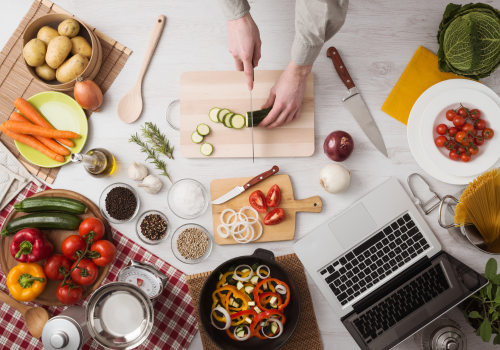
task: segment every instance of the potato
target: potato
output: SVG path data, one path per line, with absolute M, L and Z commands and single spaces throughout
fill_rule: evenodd
M 29 66 L 36 67 L 42 65 L 45 61 L 46 51 L 46 47 L 43 41 L 39 39 L 32 39 L 24 46 L 23 51 L 23 56 Z
M 37 34 L 37 38 L 41 40 L 45 43 L 46 46 L 48 46 L 49 42 L 56 37 L 59 36 L 58 31 L 48 26 L 44 26 L 39 30 Z
M 71 81 L 75 79 L 85 70 L 89 63 L 89 60 L 84 56 L 80 54 L 76 54 L 69 59 L 65 62 L 58 68 L 56 72 L 56 76 L 57 80 L 61 83 L 66 83 Z
M 79 32 L 80 28 L 80 25 L 76 20 L 72 19 L 67 19 L 60 23 L 58 27 L 58 31 L 59 35 L 64 36 L 71 38 L 75 37 Z
M 50 41 L 47 49 L 47 53 L 45 59 L 47 63 L 51 68 L 56 69 L 64 62 L 71 50 L 72 46 L 71 40 L 65 36 L 58 36 Z
M 35 71 L 38 76 L 43 79 L 47 81 L 55 80 L 56 76 L 56 71 L 50 67 L 47 63 L 44 63 L 44 64 L 35 68 Z
M 72 45 L 71 53 L 74 54 L 72 55 L 80 54 L 90 59 L 92 54 L 92 49 L 90 45 L 86 40 L 86 39 L 80 36 L 77 36 L 71 39 Z

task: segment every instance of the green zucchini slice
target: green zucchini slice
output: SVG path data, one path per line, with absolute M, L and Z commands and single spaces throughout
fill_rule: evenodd
M 245 125 L 246 120 L 245 119 L 241 114 L 236 114 L 232 116 L 230 120 L 231 127 L 235 128 L 236 129 L 240 129 L 244 127 Z
M 209 134 L 210 130 L 209 126 L 205 124 L 199 124 L 196 131 L 202 136 L 205 136 Z
M 217 117 L 217 118 L 222 124 L 224 116 L 229 113 L 230 113 L 232 112 L 228 109 L 222 109 L 218 112 Z
M 191 138 L 194 143 L 201 143 L 203 140 L 203 136 L 201 135 L 196 131 L 195 130 L 192 134 Z
M 223 122 L 224 126 L 229 127 L 227 128 L 232 128 L 231 123 L 231 118 L 236 114 L 234 113 L 229 113 L 224 116 Z
M 209 112 L 209 119 L 214 122 L 217 123 L 219 123 L 219 121 L 217 117 L 218 114 L 221 109 L 221 108 L 214 107 L 216 108 L 212 108 Z
M 201 145 L 200 150 L 201 154 L 203 154 L 205 156 L 210 156 L 212 154 L 213 150 L 213 146 L 209 143 L 205 143 Z

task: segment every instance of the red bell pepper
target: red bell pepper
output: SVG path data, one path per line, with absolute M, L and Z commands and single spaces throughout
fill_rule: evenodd
M 286 319 L 282 312 L 277 310 L 267 310 L 257 315 L 254 319 L 250 327 L 250 330 L 254 336 L 258 337 L 260 339 L 264 340 L 268 339 L 268 338 L 261 334 L 260 329 L 261 331 L 261 321 L 272 317 L 273 316 L 279 316 L 282 323 L 284 325 L 286 321 Z
M 259 303 L 262 304 L 264 298 L 269 297 L 267 296 L 275 297 L 277 298 L 278 304 L 278 309 L 283 303 L 281 296 L 277 293 L 271 292 L 265 292 L 259 295 Z
M 290 300 L 290 290 L 287 284 L 286 283 L 275 278 L 268 278 L 261 281 L 255 286 L 254 291 L 254 300 L 257 306 L 262 310 L 269 310 L 261 305 L 258 292 L 261 286 L 265 283 L 269 283 L 274 282 L 278 285 L 279 284 L 284 286 L 286 290 L 286 299 L 284 303 L 278 307 L 278 310 L 281 311 L 289 304 Z
M 54 247 L 48 240 L 42 231 L 36 228 L 27 228 L 16 233 L 13 238 L 10 248 L 11 255 L 19 262 L 28 263 L 37 262 L 46 258 L 52 254 Z

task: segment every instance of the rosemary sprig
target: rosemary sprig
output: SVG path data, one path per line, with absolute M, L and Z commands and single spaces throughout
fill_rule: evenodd
M 147 143 L 141 140 L 137 133 L 135 135 L 131 135 L 129 141 L 136 144 L 140 146 L 142 152 L 147 155 L 146 161 L 150 159 L 150 163 L 154 164 L 156 169 L 161 171 L 160 175 L 166 176 L 169 180 L 173 183 L 172 179 L 170 177 L 170 173 L 166 169 L 166 162 L 160 159 L 158 154 L 154 148 L 150 148 Z
M 174 146 L 171 146 L 169 141 L 165 135 L 160 132 L 159 128 L 155 124 L 150 122 L 146 122 L 144 126 L 141 129 L 143 137 L 152 145 L 152 149 L 164 155 L 170 159 L 174 159 L 173 154 Z

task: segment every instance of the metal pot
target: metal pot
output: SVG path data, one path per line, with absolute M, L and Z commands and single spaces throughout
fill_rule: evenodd
M 44 325 L 42 333 L 42 342 L 45 350 L 80 350 L 87 341 L 91 339 L 87 326 L 85 314 L 85 307 L 79 306 L 72 306 L 60 313 L 59 315 L 52 318 Z
M 223 349 L 228 350 L 250 349 L 269 350 L 277 349 L 284 345 L 292 335 L 296 328 L 300 319 L 301 305 L 300 295 L 298 289 L 289 273 L 280 265 L 275 261 L 274 254 L 270 251 L 262 249 L 256 249 L 252 255 L 239 257 L 229 260 L 222 264 L 213 271 L 206 280 L 200 294 L 198 309 L 201 322 L 206 333 L 214 343 Z M 281 280 L 289 286 L 291 295 L 289 304 L 284 311 L 286 321 L 282 335 L 278 338 L 265 341 L 253 337 L 246 341 L 239 342 L 228 337 L 225 331 L 221 331 L 212 326 L 210 317 L 212 304 L 212 293 L 216 289 L 216 285 L 219 280 L 219 272 L 223 273 L 228 271 L 230 266 L 246 264 L 251 266 L 259 261 L 270 268 L 271 273 L 271 277 Z

